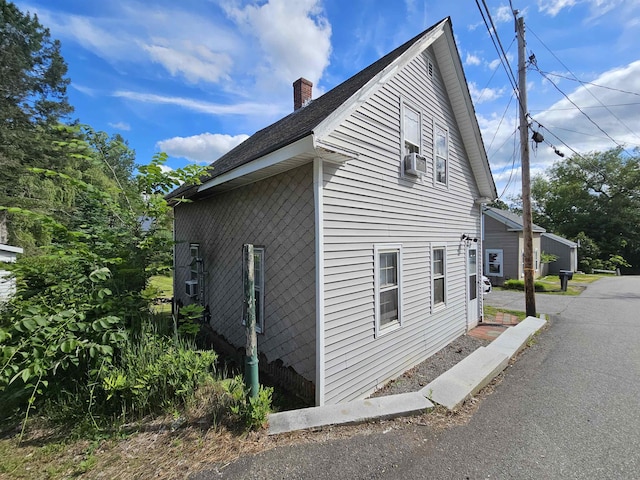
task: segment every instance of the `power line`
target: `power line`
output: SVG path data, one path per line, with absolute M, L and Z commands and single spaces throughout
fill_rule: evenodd
M 486 16 L 478 0 L 475 1 L 493 44 L 502 65 L 507 75 L 509 81 L 514 91 L 517 90 L 517 82 L 509 64 L 508 59 L 499 38 L 489 11 L 484 0 L 481 1 L 486 11 Z M 489 25 L 490 22 L 491 28 Z
M 487 150 L 488 151 L 490 151 L 494 141 L 500 128 L 508 110 L 514 97 L 515 93 L 512 93 L 512 94 L 507 105 L 499 122 L 498 126 L 497 126 L 493 137 Z M 498 149 L 502 148 L 502 146 Z
M 531 32 L 536 38 L 563 67 L 584 87 L 586 91 L 616 119 L 622 125 L 627 129 L 627 131 L 638 138 L 640 138 L 637 134 L 633 131 L 616 115 L 606 106 L 602 102 L 590 89 L 586 88 L 585 84 L 570 70 L 540 38 L 536 35 L 534 31 L 530 29 Z M 546 75 L 542 73 L 534 61 L 533 65 L 541 74 L 545 78 L 550 81 Z M 596 126 L 602 131 L 606 134 L 597 124 Z M 617 144 L 617 142 L 610 137 L 612 141 Z M 568 98 L 565 94 L 565 98 L 569 99 Z
M 553 85 L 555 89 L 562 94 L 567 101 L 568 101 L 586 117 L 596 128 L 602 132 L 605 136 L 619 147 L 624 148 L 624 146 L 620 144 L 614 139 L 603 129 L 585 112 L 572 100 L 550 79 L 545 75 L 532 63 L 536 68 L 539 73 Z
M 610 104 L 605 106 L 599 106 L 595 105 L 589 106 L 582 106 L 581 109 L 588 109 L 612 107 L 618 107 L 627 106 L 640 105 L 640 102 L 631 102 L 627 103 Z M 530 109 L 530 112 L 547 112 L 560 111 L 575 110 L 575 107 L 568 107 L 564 108 L 542 109 Z
M 604 89 L 632 95 L 636 96 L 640 96 L 640 93 L 625 90 L 616 88 L 594 83 L 585 81 L 559 74 L 558 73 L 542 71 L 543 74 L 555 76 L 561 78 L 580 83 L 584 85 L 589 85 Z

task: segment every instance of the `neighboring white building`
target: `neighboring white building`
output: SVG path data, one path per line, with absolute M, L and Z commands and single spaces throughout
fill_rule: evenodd
M 15 280 L 8 278 L 9 272 L 2 269 L 2 263 L 11 263 L 16 261 L 17 255 L 23 253 L 23 248 L 11 246 L 3 244 L 0 244 L 0 301 L 6 301 L 15 291 Z
M 311 100 L 311 83 L 302 78 L 294 83 L 294 112 L 257 133 L 216 161 L 208 178 L 200 186 L 184 186 L 169 194 L 168 199 L 188 198 L 193 201 L 175 205 L 175 297 L 185 304 L 198 301 L 210 308 L 210 324 L 220 342 L 242 351 L 246 342 L 242 318 L 242 245 L 255 244 L 256 303 L 260 367 L 323 405 L 362 398 L 435 353 L 477 324 L 481 314 L 481 204 L 496 199 L 496 190 L 448 17 L 318 98 Z

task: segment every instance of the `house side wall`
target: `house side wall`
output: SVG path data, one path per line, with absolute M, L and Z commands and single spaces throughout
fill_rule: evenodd
M 558 257 L 556 261 L 549 263 L 547 272 L 550 274 L 558 274 L 560 270 L 566 270 L 575 271 L 576 267 L 574 263 L 575 252 L 576 248 L 564 244 L 546 236 L 542 236 L 541 241 L 541 248 L 546 253 L 555 255 Z
M 534 257 L 533 262 L 535 271 L 534 272 L 534 279 L 542 276 L 545 269 L 543 267 L 541 263 L 541 254 L 542 250 L 541 245 L 541 233 L 532 232 L 532 250 Z M 524 279 L 524 273 L 523 256 L 524 248 L 524 236 L 522 231 L 517 232 L 519 245 L 518 254 L 518 275 L 517 279 Z M 537 251 L 538 267 L 539 268 L 535 269 L 535 263 L 536 253 Z
M 210 308 L 212 328 L 229 343 L 238 348 L 245 348 L 245 328 L 242 324 L 243 287 L 242 276 L 242 246 L 247 243 L 265 247 L 264 290 L 264 332 L 258 335 L 258 348 L 268 362 L 281 361 L 284 368 L 290 367 L 310 382 L 315 381 L 315 252 L 313 175 L 312 164 L 303 166 L 238 189 L 208 199 L 180 205 L 175 208 L 175 235 L 177 243 L 175 250 L 175 274 L 176 296 L 185 304 L 193 302 L 184 293 L 184 285 L 190 274 L 190 243 L 199 243 L 205 271 L 204 302 Z
M 520 232 L 508 231 L 506 225 L 486 215 L 484 222 L 484 237 L 483 251 L 484 272 L 490 279 L 493 285 L 499 286 L 503 285 L 505 280 L 510 279 L 520 279 Z M 503 265 L 502 276 L 490 275 L 488 266 L 486 262 L 486 249 L 501 249 L 503 252 Z
M 327 139 L 333 144 L 358 153 L 359 157 L 340 166 L 324 164 L 324 222 L 325 356 L 325 402 L 329 404 L 363 397 L 439 350 L 466 331 L 467 316 L 466 249 L 461 241 L 461 234 L 480 236 L 479 207 L 473 203 L 478 191 L 433 54 L 429 52 L 429 57 L 435 66 L 434 77 L 429 79 L 427 57 L 424 53 L 408 64 L 375 93 L 366 103 L 358 107 Z M 374 246 L 380 244 L 400 244 L 402 249 L 401 327 L 375 337 Z M 423 179 L 403 176 L 401 164 L 401 107 L 403 99 L 421 110 L 421 150 L 428 160 L 428 171 Z M 434 119 L 449 130 L 449 188 L 434 185 L 433 144 Z M 431 247 L 446 247 L 446 306 L 434 310 L 432 306 Z

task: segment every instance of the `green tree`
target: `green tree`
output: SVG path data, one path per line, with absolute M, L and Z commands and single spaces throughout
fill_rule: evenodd
M 60 131 L 55 128 L 59 121 L 72 112 L 66 96 L 66 88 L 69 83 L 66 64 L 60 53 L 60 42 L 51 39 L 49 30 L 41 25 L 36 15 L 21 12 L 13 3 L 0 0 L 0 96 L 0 204 L 34 207 L 28 203 L 34 182 L 25 168 L 29 166 L 60 169 L 60 163 L 68 158 L 58 156 L 52 142 L 59 138 Z M 32 244 L 40 244 L 47 241 L 35 225 L 15 225 L 3 213 L 0 217 L 0 240 L 23 244 L 29 249 Z M 54 198 L 61 192 L 48 190 L 49 185 L 44 185 L 44 193 Z M 44 202 L 50 199 L 40 199 Z
M 535 177 L 532 187 L 532 195 L 535 206 L 534 221 L 549 230 L 569 238 L 577 238 L 581 232 L 594 242 L 599 251 L 598 259 L 606 263 L 613 257 L 621 256 L 637 268 L 640 264 L 640 152 L 637 148 L 630 154 L 618 148 L 602 152 L 595 152 L 583 155 L 575 155 L 566 160 L 556 162 L 546 173 L 545 177 Z

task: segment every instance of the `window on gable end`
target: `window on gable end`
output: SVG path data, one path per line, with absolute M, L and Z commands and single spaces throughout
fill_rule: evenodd
M 448 175 L 449 171 L 448 166 L 449 140 L 448 130 L 436 124 L 434 126 L 434 161 L 435 181 L 437 184 L 446 185 L 448 184 Z
M 408 155 L 412 153 L 421 154 L 421 124 L 420 113 L 415 109 L 403 103 L 403 141 L 404 155 Z

